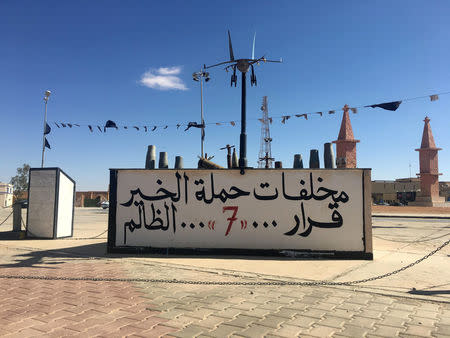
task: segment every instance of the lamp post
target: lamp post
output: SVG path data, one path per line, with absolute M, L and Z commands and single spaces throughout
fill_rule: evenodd
M 46 89 L 44 98 L 45 106 L 44 120 L 43 131 L 43 140 L 42 153 L 41 168 L 45 167 L 44 166 L 44 162 L 45 144 L 45 135 L 46 127 L 47 121 L 46 123 L 47 113 L 47 105 L 49 97 L 51 93 L 51 91 Z
M 193 79 L 195 81 L 200 82 L 201 94 L 201 126 L 202 124 L 201 131 L 201 156 L 203 159 L 204 155 L 204 137 L 205 133 L 204 132 L 205 126 L 203 112 L 203 78 L 205 79 L 205 83 L 206 82 L 210 81 L 209 72 L 201 71 L 192 73 Z

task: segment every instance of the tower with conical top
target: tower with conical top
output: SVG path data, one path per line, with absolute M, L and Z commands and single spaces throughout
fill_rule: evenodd
M 332 142 L 336 144 L 336 164 L 337 168 L 356 168 L 357 164 L 356 153 L 356 143 L 360 142 L 359 140 L 355 140 L 354 137 L 349 115 L 349 108 L 347 104 L 343 108 L 344 112 L 338 137 L 338 140 Z
M 415 202 L 409 203 L 413 205 L 430 206 L 444 206 L 445 202 L 443 197 L 439 197 L 439 182 L 438 178 L 440 174 L 438 168 L 438 151 L 443 149 L 436 147 L 430 124 L 430 118 L 425 117 L 424 122 L 424 126 L 422 138 L 421 147 L 415 150 L 419 152 L 420 171 L 417 175 L 420 179 L 420 183 L 421 191 Z

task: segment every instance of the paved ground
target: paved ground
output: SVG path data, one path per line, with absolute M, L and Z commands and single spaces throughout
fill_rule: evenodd
M 114 337 L 118 336 L 243 337 L 343 336 L 347 337 L 380 336 L 386 337 L 401 336 L 450 337 L 450 272 L 448 261 L 450 250 L 447 246 L 435 255 L 412 268 L 387 278 L 352 287 L 195 285 L 164 283 L 46 280 L 0 279 L 0 335 L 24 337 L 35 336 L 101 336 Z M 240 281 L 251 282 L 320 280 L 345 281 L 363 278 L 389 272 L 416 260 L 446 240 L 450 231 L 450 220 L 390 219 L 374 219 L 374 261 L 344 261 L 251 257 L 196 257 L 105 255 L 105 234 L 98 239 L 84 240 L 0 240 L 0 275 L 98 277 L 173 279 L 195 281 Z M 106 227 L 106 212 L 98 209 L 76 209 L 75 237 L 89 237 L 100 234 Z M 7 216 L 8 209 L 0 209 L 0 222 Z M 4 231 L 12 229 L 10 219 L 0 229 Z

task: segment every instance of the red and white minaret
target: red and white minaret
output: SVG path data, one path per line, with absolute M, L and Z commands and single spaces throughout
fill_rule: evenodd
M 354 137 L 349 115 L 349 108 L 347 104 L 343 108 L 344 112 L 338 137 L 338 140 L 332 142 L 336 144 L 336 164 L 337 168 L 356 168 L 357 164 L 356 155 L 356 143 L 360 142 L 359 140 L 355 140 Z
M 424 122 L 425 122 L 423 132 L 421 145 L 420 149 L 414 149 L 419 152 L 420 168 L 420 173 L 417 174 L 420 180 L 421 191 L 415 202 L 411 203 L 411 205 L 434 206 L 444 206 L 445 200 L 443 197 L 439 197 L 439 182 L 438 178 L 440 174 L 438 168 L 438 151 L 443 149 L 436 147 L 428 117 L 425 117 Z

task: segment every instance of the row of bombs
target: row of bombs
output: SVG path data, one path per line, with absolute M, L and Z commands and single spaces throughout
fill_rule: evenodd
M 329 168 L 331 169 L 336 168 L 335 159 L 332 143 L 324 143 L 324 168 Z M 145 166 L 145 169 L 156 169 L 156 146 L 150 144 L 147 151 Z M 319 150 L 315 149 L 310 149 L 309 168 L 320 168 Z M 168 160 L 168 152 L 160 152 L 158 166 L 159 169 L 169 169 Z M 223 168 L 204 158 L 201 158 L 199 162 L 199 168 L 211 169 L 216 168 Z M 301 154 L 295 154 L 294 156 L 293 169 L 300 169 L 304 168 L 302 156 Z M 176 156 L 174 169 L 183 169 L 183 156 Z M 238 168 L 238 159 L 236 153 L 233 148 L 232 161 L 232 168 Z M 283 168 L 281 161 L 275 161 L 275 168 Z
M 323 154 L 324 158 L 324 168 L 334 169 L 336 166 L 335 158 L 332 143 L 324 143 L 324 150 Z M 309 168 L 320 168 L 319 149 L 311 149 L 310 151 L 309 164 Z M 298 169 L 304 168 L 303 163 L 302 154 L 295 154 L 294 157 L 293 168 Z M 282 162 L 276 160 L 275 164 L 275 168 L 282 168 Z

